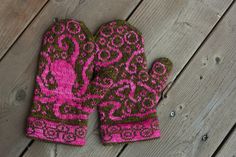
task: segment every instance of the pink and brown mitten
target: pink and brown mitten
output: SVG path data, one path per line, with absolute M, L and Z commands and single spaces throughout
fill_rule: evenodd
M 26 132 L 27 136 L 31 138 L 61 143 L 81 146 L 85 144 L 85 137 L 87 130 L 87 121 L 90 114 L 94 109 L 95 105 L 100 101 L 105 94 L 107 89 L 112 85 L 114 77 L 116 76 L 115 68 L 111 66 L 106 66 L 107 63 L 104 60 L 103 64 L 93 82 L 90 81 L 93 73 L 95 53 L 99 51 L 99 47 L 94 42 L 94 40 L 91 34 L 83 23 L 70 19 L 56 21 L 46 32 L 43 37 L 42 46 L 39 59 L 38 71 L 37 73 L 32 108 L 29 116 L 27 120 L 27 127 Z
M 109 91 L 99 105 L 98 104 L 101 125 L 100 127 L 103 143 L 122 143 L 152 139 L 160 137 L 159 124 L 156 112 L 156 108 L 162 91 L 165 85 L 168 76 L 172 68 L 172 64 L 170 60 L 166 58 L 159 58 L 154 62 L 150 71 L 147 71 L 147 65 L 144 50 L 144 41 L 140 32 L 126 22 L 121 20 L 118 20 L 101 26 L 98 32 L 98 36 L 96 40 L 100 48 L 100 49 L 97 55 L 96 65 L 102 66 L 106 66 L 108 62 L 118 69 L 118 75 Z M 99 67 L 95 70 L 99 71 Z M 116 61 L 118 62 L 111 62 Z

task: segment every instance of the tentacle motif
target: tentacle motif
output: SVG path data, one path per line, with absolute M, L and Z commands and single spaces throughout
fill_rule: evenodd
M 124 64 L 126 65 L 125 69 L 129 74 L 133 74 L 137 73 L 137 65 L 131 63 L 133 59 L 135 59 L 136 56 L 144 52 L 144 51 L 143 47 L 142 49 L 132 52 L 134 53 L 129 57 L 131 58 L 128 58 L 127 62 Z M 130 69 L 131 66 L 133 70 Z
M 131 113 L 121 112 L 124 114 L 121 116 L 116 116 L 114 113 L 119 110 L 122 106 L 120 102 L 114 101 L 105 101 L 107 102 L 102 102 L 100 105 L 100 107 L 105 107 L 110 106 L 112 107 L 108 114 L 109 118 L 110 119 L 116 121 L 118 121 L 126 119 L 129 117 L 138 117 L 140 118 L 145 116 L 156 112 L 156 110 L 154 109 L 148 111 L 144 113 Z
M 75 97 L 72 91 L 73 86 L 76 81 L 77 77 L 74 69 L 75 69 L 76 60 L 80 54 L 80 46 L 78 42 L 75 37 L 70 34 L 62 34 L 58 37 L 57 42 L 58 47 L 64 52 L 68 52 L 70 48 L 74 48 L 68 60 L 62 59 L 56 59 L 52 62 L 50 57 L 48 53 L 44 52 L 41 54 L 47 62 L 43 71 L 41 75 L 36 78 L 37 82 L 39 85 L 42 93 L 49 97 L 47 98 L 41 98 L 36 95 L 34 99 L 44 104 L 50 102 L 56 102 L 53 106 L 53 110 L 56 117 L 66 120 L 67 119 L 85 119 L 89 118 L 87 114 L 75 113 L 76 114 L 68 113 L 62 113 L 60 107 L 65 104 L 74 107 L 81 111 L 85 113 L 89 113 L 93 111 L 93 109 L 89 107 L 86 107 L 80 103 L 82 103 L 92 98 L 100 98 L 99 95 L 89 95 L 82 97 L 85 93 L 89 84 L 89 79 L 86 73 L 94 59 L 94 55 L 92 55 L 88 58 L 84 64 L 82 71 L 82 79 L 83 83 L 77 88 L 76 92 L 79 97 Z M 47 77 L 49 73 L 54 77 L 57 84 L 57 87 L 54 89 L 48 89 L 47 81 L 48 83 Z M 73 47 L 68 43 L 72 43 Z
M 62 114 L 61 111 L 60 106 L 61 108 L 62 104 L 66 103 L 65 101 L 61 100 L 58 101 L 54 104 L 53 111 L 55 115 L 56 116 L 61 119 L 66 120 L 75 120 L 73 119 L 87 120 L 88 118 L 88 114 L 78 114 L 66 113 Z M 92 109 L 88 108 L 85 108 L 78 104 L 76 104 L 72 101 L 67 101 L 67 103 L 68 103 L 72 106 L 76 107 L 78 109 L 87 112 L 85 113 L 90 113 Z
M 111 59 L 117 56 L 121 56 L 118 62 L 109 62 L 109 65 L 113 65 L 114 67 L 118 67 L 117 77 L 114 81 L 114 83 L 110 89 L 109 93 L 105 96 L 102 102 L 98 105 L 99 109 L 101 124 L 101 130 L 104 143 L 117 143 L 151 139 L 159 137 L 160 133 L 158 127 L 158 121 L 156 113 L 156 107 L 159 100 L 159 95 L 166 81 L 167 75 L 170 71 L 171 67 L 166 70 L 166 63 L 172 66 L 170 61 L 167 59 L 160 59 L 160 65 L 157 61 L 153 67 L 150 76 L 147 69 L 147 63 L 144 52 L 144 40 L 140 32 L 135 28 L 126 22 L 117 20 L 104 25 L 99 29 L 99 33 L 98 43 L 102 50 L 98 53 L 99 65 L 102 66 L 106 65 L 105 61 L 109 60 L 116 61 Z M 122 55 L 118 55 L 121 51 Z M 116 54 L 111 52 L 117 52 Z M 109 53 L 110 49 L 111 53 Z
M 90 58 L 89 57 L 87 61 L 86 61 L 82 70 L 82 75 L 83 83 L 80 88 L 78 86 L 79 90 L 78 88 L 76 95 L 80 97 L 85 94 L 85 93 L 87 90 L 88 86 L 90 82 L 89 78 L 87 77 L 86 73 L 89 68 L 89 65 L 93 62 L 94 58 L 94 56 L 93 54 Z
M 119 91 L 124 89 L 124 87 L 128 87 L 129 86 L 130 90 L 130 93 L 128 95 L 130 100 L 134 101 L 132 102 L 137 102 L 137 101 L 134 97 L 135 92 L 136 88 L 136 85 L 133 81 L 125 79 L 123 80 L 121 80 L 113 85 L 113 89 L 115 87 L 121 86 L 123 85 L 123 87 L 119 88 L 116 93 L 117 93 L 119 97 L 120 95 Z M 124 85 L 124 84 L 128 84 L 129 85 L 128 86 Z
M 101 132 L 104 143 L 115 143 L 142 140 L 150 139 L 159 137 L 160 135 L 156 113 L 156 105 L 159 99 L 159 94 L 162 91 L 167 80 L 167 76 L 171 69 L 172 63 L 167 59 L 162 58 L 155 63 L 150 73 L 147 72 L 147 64 L 144 52 L 144 40 L 140 32 L 125 21 L 119 20 L 108 23 L 101 26 L 98 32 L 95 41 L 86 27 L 80 22 L 69 19 L 55 22 L 51 28 L 45 33 L 42 48 L 39 72 L 36 78 L 37 84 L 34 99 L 34 105 L 32 113 L 28 119 L 29 125 L 27 129 L 28 136 L 45 140 L 69 144 L 84 145 L 87 126 L 88 115 L 94 110 L 94 106 L 98 103 L 101 120 Z M 94 80 L 90 83 L 92 76 L 94 65 L 94 71 L 97 72 Z

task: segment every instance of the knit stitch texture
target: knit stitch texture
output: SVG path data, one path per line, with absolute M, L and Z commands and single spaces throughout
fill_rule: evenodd
M 113 83 L 113 81 L 116 76 L 115 69 L 109 66 L 101 66 L 99 71 L 92 82 L 90 82 L 93 74 L 95 53 L 99 52 L 99 47 L 94 41 L 93 37 L 84 24 L 81 22 L 70 19 L 56 21 L 46 32 L 43 37 L 42 46 L 40 53 L 38 69 L 35 86 L 33 102 L 32 108 L 29 116 L 27 120 L 27 124 L 26 135 L 31 138 L 67 144 L 81 146 L 85 144 L 85 138 L 87 130 L 87 121 L 91 112 L 93 112 L 94 108 L 106 93 L 106 92 Z
M 124 143 L 157 138 L 160 136 L 159 123 L 156 113 L 156 107 L 172 67 L 171 61 L 166 58 L 160 58 L 155 61 L 150 71 L 147 70 L 147 64 L 144 52 L 144 40 L 141 33 L 134 27 L 122 20 L 116 20 L 102 25 L 94 37 L 82 22 L 70 19 L 56 21 L 44 34 L 39 59 L 38 71 L 36 76 L 36 80 L 32 108 L 27 123 L 26 135 L 31 138 L 48 141 L 81 146 L 85 144 L 85 138 L 87 131 L 87 123 L 89 116 L 97 105 L 99 110 L 101 137 L 104 144 L 113 143 Z
M 97 39 L 100 49 L 97 55 L 96 65 L 103 66 L 107 65 L 108 62 L 110 66 L 112 65 L 118 69 L 118 74 L 114 82 L 109 91 L 99 105 L 98 104 L 101 125 L 100 126 L 103 144 L 114 143 L 124 143 L 151 139 L 160 137 L 159 123 L 156 112 L 157 104 L 160 98 L 160 95 L 164 88 L 167 80 L 167 76 L 169 75 L 172 68 L 172 64 L 170 60 L 166 58 L 160 58 L 155 60 L 151 69 L 148 73 L 146 58 L 144 52 L 144 40 L 141 33 L 137 29 L 126 22 L 127 21 L 117 20 L 101 26 L 98 32 Z M 99 71 L 99 67 L 97 67 L 95 71 Z

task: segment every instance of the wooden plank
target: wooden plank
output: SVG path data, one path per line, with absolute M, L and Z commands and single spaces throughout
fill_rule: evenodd
M 160 47 L 159 41 L 164 42 L 163 40 L 165 36 L 164 36 L 160 39 L 159 35 L 161 35 L 163 31 L 165 32 L 171 30 L 172 34 L 174 32 L 178 23 L 174 23 L 173 20 L 179 19 L 188 20 L 192 18 L 196 18 L 199 21 L 197 29 L 194 27 L 191 29 L 186 29 L 184 26 L 185 31 L 189 31 L 189 33 L 183 34 L 177 35 L 179 34 L 172 35 L 170 39 L 174 37 L 176 43 L 179 41 L 179 45 L 174 43 L 174 45 L 177 49 L 180 54 L 177 58 L 185 58 L 184 63 L 178 63 L 180 68 L 174 70 L 179 72 L 186 62 L 191 56 L 215 24 L 219 19 L 231 1 L 224 1 L 224 4 L 220 4 L 220 1 L 214 2 L 210 2 L 210 5 L 205 6 L 204 4 L 198 5 L 192 14 L 191 9 L 195 7 L 194 1 L 182 1 L 155 1 L 153 5 L 153 1 L 144 1 L 142 5 L 142 13 L 146 15 L 139 19 L 137 15 L 132 18 L 131 16 L 130 22 L 135 25 L 142 24 L 142 25 L 147 24 L 145 31 L 139 26 L 138 26 L 144 33 L 145 39 L 149 39 L 148 34 L 152 36 L 153 39 L 159 39 L 161 40 L 156 40 L 152 45 L 146 44 L 146 48 L 150 46 L 147 53 L 151 51 Z M 18 92 L 23 93 L 25 92 L 25 96 L 24 101 L 29 100 L 32 87 L 31 83 L 33 82 L 31 77 L 34 73 L 35 67 L 35 57 L 38 51 L 40 40 L 41 32 L 35 30 L 41 30 L 46 29 L 47 25 L 46 24 L 50 23 L 51 19 L 56 13 L 52 14 L 45 14 L 49 16 L 48 19 L 42 19 L 43 21 L 36 20 L 35 24 L 32 24 L 32 27 L 28 34 L 30 37 L 32 33 L 34 37 L 33 41 L 28 42 L 24 41 L 24 42 L 21 41 L 27 38 L 25 37 L 15 44 L 19 46 L 14 46 L 11 54 L 7 55 L 13 58 L 6 61 L 6 57 L 3 61 L 4 61 L 4 67 L 0 65 L 0 72 L 1 76 L 7 72 L 1 69 L 8 67 L 10 69 L 6 76 L 5 76 L 1 85 L 1 88 L 5 89 L 3 93 L 6 93 L 2 96 L 5 100 L 0 103 L 3 104 L 9 104 L 9 94 L 14 95 L 16 92 L 16 90 L 11 91 L 11 89 L 16 89 L 18 90 L 23 89 L 24 92 Z M 197 35 L 196 39 L 187 44 L 188 46 L 182 54 L 180 47 L 183 41 L 188 41 L 192 35 Z M 62 12 L 61 15 L 66 15 L 65 10 L 73 14 L 71 11 L 72 9 L 65 3 L 65 8 L 61 9 L 58 9 L 57 16 Z M 167 52 L 166 54 L 162 51 L 163 56 L 171 56 L 171 51 Z M 120 15 L 120 13 L 114 18 L 118 18 L 124 13 L 128 13 L 123 10 Z M 23 53 L 19 54 L 17 48 L 23 48 Z M 110 147 L 105 148 L 117 153 L 116 150 Z M 25 49 L 30 45 L 38 45 L 38 47 L 35 46 L 29 49 Z M 29 66 L 29 62 L 26 61 L 32 58 L 32 66 Z M 147 16 L 153 14 L 159 16 L 152 16 L 151 22 L 149 17 Z M 11 124 L 20 124 L 18 118 L 16 123 L 8 123 Z M 207 12 L 209 18 L 203 18 Z M 95 23 L 99 23 L 99 19 L 94 19 Z M 85 18 L 84 22 L 92 20 Z M 155 9 L 159 10 L 161 12 L 156 13 Z M 200 30 L 204 30 L 203 33 L 198 31 L 200 27 Z M 30 108 L 29 107 L 28 103 L 25 103 L 27 107 L 25 108 Z M 140 14 L 138 15 L 141 16 L 141 11 L 136 11 Z M 174 59 L 177 55 L 176 55 L 170 59 Z M 9 64 L 14 61 L 14 65 Z M 29 69 L 33 69 L 31 74 Z M 28 87 L 26 92 L 24 87 Z M 147 30 L 152 27 L 151 31 Z M 114 147 L 115 149 L 121 145 Z M 97 13 L 98 13 L 102 10 L 98 10 Z M 19 55 L 14 57 L 14 54 Z M 6 107 L 1 107 L 6 110 Z M 27 111 L 22 111 L 23 114 Z M 211 3 L 217 3 L 217 5 L 213 4 Z M 56 12 L 53 9 L 52 12 Z M 170 48 L 167 45 L 166 48 Z M 182 57 L 186 55 L 186 58 Z M 28 70 L 24 70 L 27 68 L 28 66 Z M 179 29 L 182 27 L 178 26 Z M 17 94 L 20 95 L 24 95 L 24 94 Z M 65 9 L 67 7 L 70 9 Z M 189 14 L 192 16 L 187 16 Z M 172 40 L 172 45 L 174 42 Z M 184 42 L 185 47 L 186 42 Z M 151 6 L 154 5 L 154 8 Z M 150 7 L 152 8 L 150 11 Z M 176 32 L 180 32 L 178 30 Z M 162 46 L 162 50 L 164 50 Z M 150 60 L 150 56 L 148 59 Z M 174 62 L 178 60 L 176 59 Z M 25 81 L 23 77 L 25 77 Z M 10 103 L 11 105 L 14 103 Z M 11 70 L 16 69 L 13 71 Z
M 217 157 L 235 157 L 236 155 L 236 129 L 234 129 L 234 130 L 227 141 L 226 141 L 221 149 L 216 156 Z
M 167 97 L 160 104 L 158 113 L 161 125 L 161 139 L 130 144 L 124 150 L 120 156 L 139 157 L 157 156 L 164 157 L 180 156 L 183 157 L 207 157 L 212 155 L 230 130 L 236 122 L 236 101 L 235 97 L 236 93 L 236 55 L 235 51 L 236 47 L 236 28 L 235 30 L 236 20 L 235 16 L 236 12 L 236 4 L 234 4 L 223 19 L 217 26 L 208 39 L 194 57 L 168 93 Z M 176 115 L 175 117 L 169 117 L 171 111 L 175 111 Z
M 175 65 L 173 78 L 175 78 L 200 45 L 210 31 L 221 17 L 222 15 L 232 2 L 234 0 L 223 0 L 225 1 L 217 0 L 213 1 L 209 0 L 195 1 L 197 0 L 177 0 L 173 1 L 163 0 L 150 0 L 148 1 L 144 1 L 131 17 L 129 20 L 129 22 L 138 28 L 144 34 L 145 42 L 145 50 L 148 56 L 148 60 L 149 64 L 158 56 L 164 56 L 168 57 L 172 60 Z
M 62 1 L 49 1 L 40 13 L 20 37 L 0 63 L 0 79 L 1 77 L 0 86 L 0 142 L 1 140 L 0 149 L 1 155 L 5 157 L 10 156 L 10 157 L 17 156 L 21 153 L 30 141 L 29 139 L 25 137 L 24 132 L 26 118 L 29 109 L 31 105 L 31 101 L 34 78 L 36 69 L 37 59 L 41 42 L 41 37 L 44 32 L 53 21 L 53 17 L 68 18 L 72 17 L 76 19 L 83 20 L 93 32 L 99 26 L 98 24 L 109 21 L 115 18 L 125 19 L 140 1 L 138 0 L 123 0 L 119 1 L 113 0 L 102 0 L 98 1 L 86 0 L 87 1 L 66 0 Z M 47 144 L 47 147 L 53 147 L 46 149 L 54 151 L 54 144 Z M 39 144 L 41 148 L 44 148 L 44 143 L 40 142 Z M 96 122 L 97 118 L 93 117 L 90 121 Z M 58 151 L 63 148 L 66 146 L 59 146 Z M 41 154 L 46 153 L 42 149 Z M 91 131 L 95 128 L 90 128 Z M 40 156 L 40 153 L 36 153 Z
M 147 54 L 152 50 L 155 50 L 160 47 L 164 51 L 159 51 L 162 56 L 168 56 L 174 61 L 175 65 L 175 70 L 174 77 L 175 77 L 195 51 L 210 31 L 232 1 L 229 0 L 222 3 L 220 1 L 210 2 L 207 6 L 204 2 L 186 1 L 177 1 L 143 1 L 141 5 L 130 19 L 129 21 L 135 26 L 137 26 L 144 34 L 146 41 Z M 110 149 L 116 155 L 120 149 L 121 144 L 117 146 L 113 147 L 107 146 L 106 149 Z M 167 42 L 166 36 L 170 39 L 174 39 L 171 43 L 173 46 L 171 50 L 169 45 L 164 47 L 163 43 Z M 90 154 L 95 154 L 92 152 L 100 152 L 99 149 L 93 149 L 97 147 L 87 145 L 85 148 L 87 151 L 86 147 L 90 148 Z M 173 55 L 172 51 L 173 47 L 177 49 L 177 54 Z M 190 23 L 192 27 L 190 29 L 186 27 L 186 23 Z M 184 58 L 183 62 L 178 62 L 176 58 Z M 192 36 L 196 36 L 194 40 L 192 40 Z M 191 19 L 196 18 L 198 22 Z M 151 57 L 148 57 L 149 63 Z M 71 154 L 73 154 L 73 148 L 72 148 Z M 165 35 L 161 34 L 166 31 Z M 181 32 L 181 28 L 185 29 Z M 152 40 L 156 42 L 151 43 Z M 160 45 L 159 42 L 163 42 Z M 105 149 L 100 150 L 104 151 Z M 58 145 L 59 147 L 62 145 Z
M 32 1 L 28 0 L 24 1 L 20 0 L 1 0 L 0 11 L 0 16 L 1 14 L 0 21 L 0 60 L 3 56 L 18 37 L 22 32 L 28 25 L 46 3 L 49 0 L 40 0 Z

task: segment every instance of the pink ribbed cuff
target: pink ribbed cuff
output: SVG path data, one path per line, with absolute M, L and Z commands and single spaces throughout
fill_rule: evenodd
M 65 144 L 81 146 L 85 145 L 85 138 L 87 131 L 87 127 L 76 126 L 72 125 L 64 124 L 56 122 L 48 121 L 48 120 L 31 117 L 29 117 L 28 120 L 28 124 L 26 130 L 26 135 L 31 138 L 36 139 L 48 141 L 52 142 L 56 142 Z
M 108 125 L 104 125 L 106 124 L 101 125 L 101 130 L 102 140 L 104 144 L 113 143 L 124 143 L 138 141 L 147 140 L 156 138 L 160 137 L 159 123 L 157 119 L 156 118 L 154 119 L 149 119 L 141 122 L 129 123 L 124 124 Z

